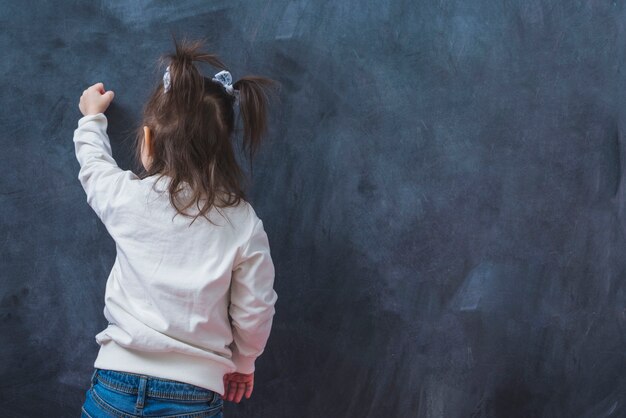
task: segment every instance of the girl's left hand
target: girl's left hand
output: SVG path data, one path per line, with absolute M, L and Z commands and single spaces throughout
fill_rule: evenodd
M 97 114 L 98 113 L 104 113 L 109 106 L 114 97 L 114 91 L 105 91 L 103 83 L 99 82 L 91 86 L 84 90 L 79 103 L 79 109 L 84 116 Z

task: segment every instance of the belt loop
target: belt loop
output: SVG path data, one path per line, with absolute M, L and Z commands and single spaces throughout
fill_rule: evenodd
M 146 394 L 146 390 L 148 377 L 146 376 L 141 376 L 139 381 L 138 394 L 138 395 L 135 407 L 140 410 L 141 409 L 143 409 L 145 401 Z
M 98 367 L 97 369 L 96 367 L 92 375 L 91 380 L 91 386 L 92 388 L 95 384 L 97 380 Z

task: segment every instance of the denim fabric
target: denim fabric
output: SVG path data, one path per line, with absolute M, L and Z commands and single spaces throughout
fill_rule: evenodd
M 192 418 L 223 418 L 223 398 L 219 393 L 187 383 L 151 376 L 111 370 L 95 368 L 91 381 L 91 386 L 86 392 L 86 398 L 81 411 L 81 418 L 90 418 L 113 417 L 120 418 L 145 417 Z

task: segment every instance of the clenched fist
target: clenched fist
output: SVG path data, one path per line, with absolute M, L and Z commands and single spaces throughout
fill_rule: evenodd
M 91 86 L 84 90 L 80 98 L 79 109 L 84 116 L 100 113 L 104 113 L 114 98 L 114 91 L 105 91 L 103 83 L 99 82 Z

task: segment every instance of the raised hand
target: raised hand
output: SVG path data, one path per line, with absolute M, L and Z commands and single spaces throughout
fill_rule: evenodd
M 114 91 L 105 91 L 103 83 L 99 82 L 91 86 L 84 90 L 80 98 L 79 105 L 79 109 L 84 116 L 105 112 L 114 98 Z

